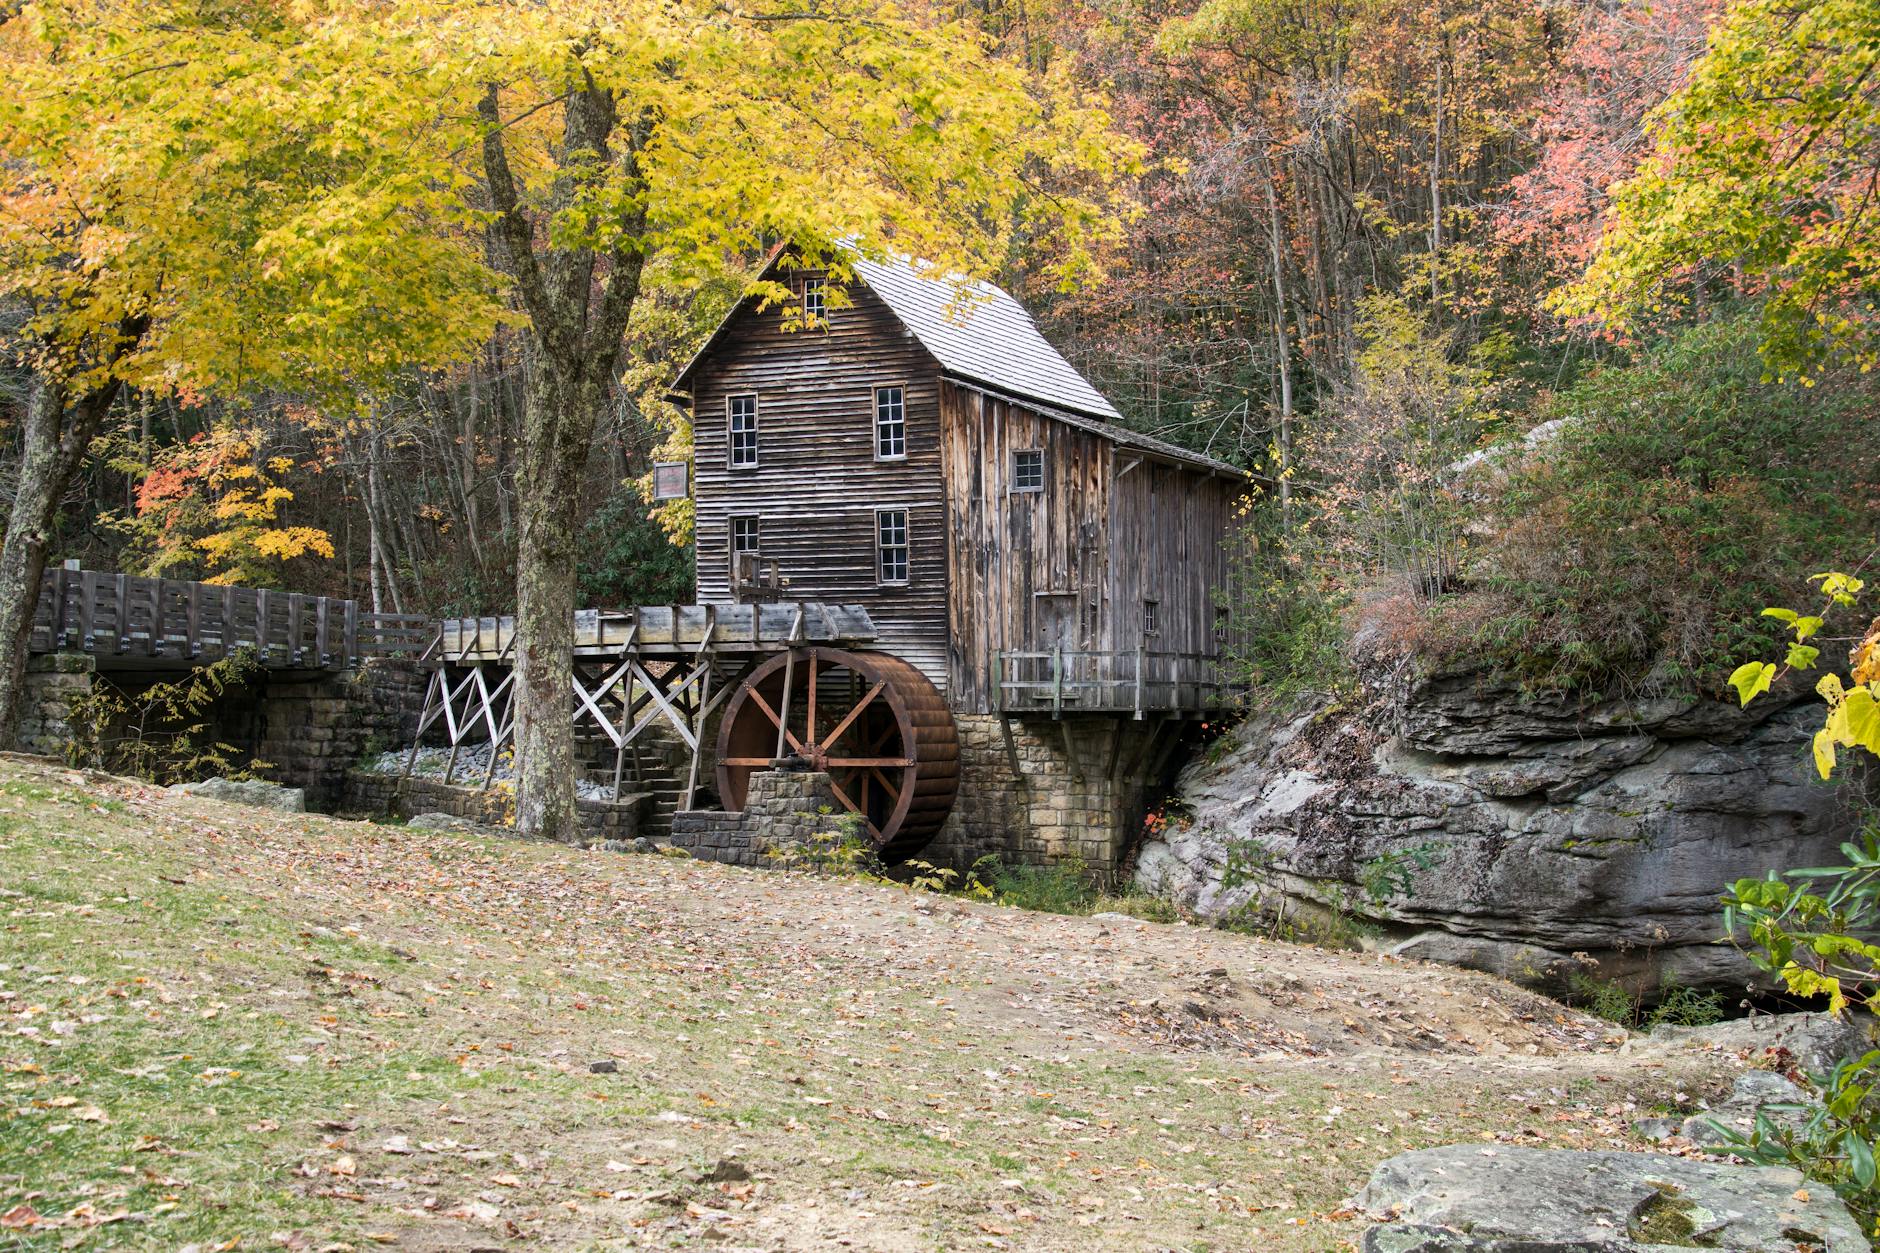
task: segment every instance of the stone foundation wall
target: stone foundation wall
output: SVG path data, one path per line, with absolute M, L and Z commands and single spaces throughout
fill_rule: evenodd
M 505 789 L 455 785 L 416 776 L 409 778 L 355 769 L 344 772 L 341 812 L 408 819 L 422 813 L 444 813 L 483 825 L 502 828 L 513 823 L 513 795 Z M 592 842 L 612 840 L 629 841 L 639 835 L 650 797 L 646 794 L 630 794 L 615 802 L 577 799 L 577 820 L 585 840 Z
M 89 695 L 92 691 L 95 662 L 91 656 L 79 653 L 37 655 L 29 659 L 23 688 L 19 719 L 19 743 L 23 751 L 63 758 L 72 739 L 71 700 Z
M 765 850 L 805 842 L 836 827 L 833 817 L 820 811 L 841 812 L 826 774 L 815 772 L 757 771 L 750 776 L 745 810 L 735 813 L 716 811 L 680 811 L 672 817 L 671 844 L 701 859 L 746 866 L 765 866 L 772 862 Z
M 343 804 L 347 772 L 367 756 L 410 744 L 421 709 L 428 673 L 409 659 L 373 659 L 356 669 L 309 678 L 268 677 L 257 694 L 261 725 L 253 746 L 255 759 L 268 764 L 256 772 L 278 783 L 306 788 L 309 807 L 328 811 Z
M 1009 720 L 1010 742 L 998 716 L 957 714 L 961 774 L 958 800 L 943 829 L 921 859 L 962 870 L 989 853 L 1010 866 L 1079 862 L 1099 881 L 1113 881 L 1141 828 L 1146 797 L 1157 783 L 1184 724 L 1091 715 Z

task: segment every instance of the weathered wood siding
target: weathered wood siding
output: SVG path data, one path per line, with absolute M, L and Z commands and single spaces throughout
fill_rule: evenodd
M 949 689 L 955 709 L 976 713 L 997 711 L 995 656 L 1002 651 L 1053 649 L 1125 653 L 1144 645 L 1149 651 L 1212 654 L 1217 650 L 1214 590 L 1228 584 L 1228 556 L 1223 546 L 1242 485 L 1228 477 L 1145 458 L 1101 436 L 969 387 L 941 384 L 941 440 L 947 490 L 949 561 Z M 1043 450 L 1045 483 L 1042 492 L 1012 492 L 1013 452 L 1023 449 Z M 1146 600 L 1158 602 L 1158 634 L 1143 638 Z
M 947 644 L 946 506 L 940 466 L 938 366 L 872 292 L 857 286 L 851 307 L 831 310 L 827 329 L 784 331 L 779 311 L 744 308 L 694 375 L 697 594 L 701 604 L 730 602 L 730 518 L 755 514 L 760 520 L 760 554 L 778 562 L 789 600 L 860 604 L 875 622 L 878 646 L 911 662 L 945 691 Z M 876 510 L 905 507 L 909 513 L 910 577 L 907 586 L 880 586 L 876 569 Z M 897 384 L 906 390 L 907 457 L 898 461 L 875 460 L 874 389 Z M 726 397 L 754 393 L 758 397 L 759 465 L 732 469 L 727 462 Z

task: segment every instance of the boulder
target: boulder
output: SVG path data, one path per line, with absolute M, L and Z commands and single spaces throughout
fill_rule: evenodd
M 413 828 L 454 832 L 473 832 L 480 829 L 477 823 L 459 816 L 439 811 L 431 811 L 414 815 L 406 821 L 406 826 Z
M 1840 1017 L 1824 1012 L 1798 1012 L 1771 1015 L 1763 1014 L 1701 1026 L 1660 1025 L 1646 1036 L 1628 1041 L 1622 1051 L 1643 1052 L 1696 1049 L 1743 1055 L 1782 1067 L 1793 1066 L 1808 1074 L 1825 1074 L 1839 1064 L 1880 1046 L 1880 1019 L 1869 1013 L 1853 1013 Z
M 1666 982 L 1739 991 L 1754 974 L 1737 950 L 1717 943 L 1723 885 L 1774 869 L 1834 863 L 1856 827 L 1856 806 L 1814 777 L 1807 744 L 1822 715 L 1813 700 L 1760 702 L 1747 713 L 1725 702 L 1666 698 L 1620 700 L 1530 693 L 1470 673 L 1422 676 L 1403 665 L 1373 667 L 1361 701 L 1313 697 L 1257 713 L 1236 729 L 1226 749 L 1190 763 L 1178 780 L 1173 811 L 1190 815 L 1139 850 L 1136 884 L 1213 919 L 1250 906 L 1290 915 L 1333 907 L 1359 914 L 1385 952 L 1483 969 L 1537 987 L 1560 991 L 1580 972 L 1653 990 Z
M 1788 1168 L 1739 1166 L 1646 1153 L 1554 1150 L 1469 1144 L 1406 1152 L 1379 1165 L 1353 1204 L 1383 1224 L 1365 1232 L 1364 1253 L 1639 1253 L 1682 1248 L 1724 1248 L 1740 1253 L 1794 1253 L 1801 1246 L 1827 1253 L 1868 1253 L 1869 1246 L 1857 1223 L 1831 1190 Z
M 306 813 L 305 792 L 303 788 L 283 786 L 259 780 L 231 780 L 218 777 L 200 781 L 173 785 L 166 790 L 172 795 L 192 796 L 289 812 Z

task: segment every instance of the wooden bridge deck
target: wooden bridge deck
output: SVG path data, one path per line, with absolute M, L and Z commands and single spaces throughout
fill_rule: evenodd
M 33 653 L 80 652 L 92 655 L 100 668 L 170 668 L 208 664 L 245 648 L 269 669 L 342 669 L 374 656 L 421 653 L 437 636 L 433 623 L 422 615 L 364 613 L 352 600 L 66 568 L 46 570 L 29 647 Z

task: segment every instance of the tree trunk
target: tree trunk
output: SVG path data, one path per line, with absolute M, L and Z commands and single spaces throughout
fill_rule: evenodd
M 1289 532 L 1292 525 L 1291 469 L 1292 465 L 1292 431 L 1294 412 L 1291 341 L 1287 323 L 1288 311 L 1284 280 L 1282 225 L 1270 157 L 1262 159 L 1265 194 L 1268 208 L 1270 258 L 1275 297 L 1274 330 L 1279 379 L 1280 405 L 1276 443 L 1279 466 L 1279 495 L 1282 529 Z
M 628 321 L 639 292 L 645 256 L 635 246 L 645 223 L 643 209 L 632 210 L 619 224 L 624 242 L 606 255 L 581 246 L 538 248 L 534 229 L 508 162 L 497 84 L 490 83 L 478 107 L 486 131 L 482 149 L 486 185 L 497 216 L 491 227 L 492 241 L 531 322 L 531 368 L 524 396 L 521 445 L 516 472 L 518 518 L 515 733 L 518 830 L 570 842 L 577 839 L 572 684 L 572 651 L 580 491 L 595 432 L 608 402 Z M 565 104 L 562 167 L 554 181 L 550 207 L 570 203 L 593 171 L 608 168 L 613 140 L 625 139 L 615 173 L 632 189 L 641 184 L 638 162 L 651 130 L 651 115 L 641 114 L 621 130 L 617 100 L 588 79 Z
M 30 636 L 40 594 L 48 541 L 59 504 L 122 384 L 113 378 L 73 400 L 64 387 L 36 374 L 29 395 L 18 484 L 0 550 L 0 747 L 16 747 L 19 715 Z M 125 319 L 106 360 L 114 363 L 147 330 L 147 318 Z
M 522 460 L 517 478 L 520 533 L 516 577 L 517 607 L 516 740 L 517 828 L 571 841 L 577 833 L 574 780 L 577 774 L 572 733 L 572 658 L 581 485 L 587 450 L 608 396 L 604 384 L 588 376 L 583 363 L 557 361 L 543 352 L 524 403 Z

